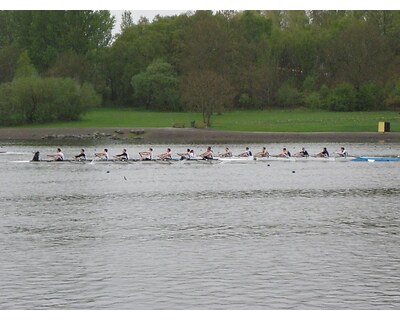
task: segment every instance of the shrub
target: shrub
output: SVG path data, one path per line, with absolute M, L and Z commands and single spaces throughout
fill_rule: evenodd
M 374 83 L 367 83 L 362 85 L 357 94 L 357 100 L 356 104 L 355 109 L 359 111 L 375 110 L 383 108 L 381 102 L 383 99 L 383 91 L 381 87 Z
M 400 110 L 400 96 L 393 96 L 388 98 L 384 100 L 384 105 L 387 109 L 394 110 Z
M 322 107 L 322 102 L 320 94 L 318 92 L 314 92 L 305 97 L 305 106 L 310 109 L 321 109 Z
M 301 92 L 297 89 L 293 87 L 288 84 L 285 84 L 281 86 L 281 87 L 278 91 L 278 100 L 281 105 L 285 108 L 300 107 L 303 103 L 303 96 Z
M 178 111 L 180 107 L 179 103 L 180 95 L 180 84 L 176 73 L 172 65 L 162 60 L 156 60 L 147 67 L 146 71 L 133 76 L 131 82 L 134 92 L 134 98 L 139 105 L 144 104 L 148 108 L 152 110 L 173 111 Z
M 176 122 L 171 126 L 174 128 L 185 128 L 185 124 L 180 122 Z
M 327 96 L 324 100 L 323 104 L 328 110 L 333 111 L 354 111 L 356 104 L 356 92 L 352 84 L 347 83 L 343 83 L 338 85 L 334 89 L 329 92 Z
M 246 93 L 242 93 L 241 95 L 240 93 L 239 102 L 238 100 L 240 108 L 245 109 L 250 108 L 252 105 L 252 100 L 250 96 Z
M 65 78 L 50 78 L 28 77 L 22 77 L 15 80 L 11 83 L 3 84 L 0 88 L 0 125 L 14 125 L 32 123 L 41 123 L 59 121 L 77 120 L 85 112 L 91 108 L 99 106 L 101 102 L 100 98 L 95 92 L 93 88 L 90 84 L 85 84 L 81 86 L 71 79 Z

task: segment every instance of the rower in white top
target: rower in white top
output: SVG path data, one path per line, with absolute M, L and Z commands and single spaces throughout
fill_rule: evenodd
M 48 157 L 52 157 L 54 161 L 63 161 L 64 159 L 64 155 L 59 147 L 58 149 L 57 147 L 57 152 L 54 154 L 47 155 Z
M 344 147 L 341 147 L 340 151 L 336 152 L 336 154 L 340 157 L 345 157 L 345 159 L 348 155 L 348 154 Z
M 141 160 L 152 160 L 153 158 L 153 149 L 151 148 L 150 147 L 148 151 L 144 151 L 140 152 L 139 153 Z
M 181 160 L 185 160 L 192 159 L 194 156 L 194 151 L 188 148 L 186 151 L 186 152 L 181 153 L 177 153 L 178 157 L 179 155 Z
M 246 147 L 246 150 L 242 153 L 237 156 L 239 157 L 248 157 L 252 156 L 252 153 L 249 147 Z

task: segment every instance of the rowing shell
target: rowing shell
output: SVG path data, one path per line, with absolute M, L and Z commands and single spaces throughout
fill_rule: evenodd
M 245 163 L 254 162 L 255 158 L 252 156 L 248 156 L 250 157 L 222 157 L 216 158 L 214 159 L 218 160 L 223 163 Z
M 275 157 L 272 156 L 268 157 L 257 157 L 256 160 L 259 161 L 267 161 L 265 162 L 272 161 L 283 161 L 310 162 L 317 161 L 322 162 L 330 162 L 334 161 L 339 162 L 344 162 L 351 161 L 356 158 L 354 157 L 331 157 L 327 158 L 323 157 Z
M 363 156 L 354 159 L 351 161 L 364 162 L 395 162 L 400 161 L 400 157 L 375 157 Z
M 271 161 L 296 162 L 310 162 L 317 161 L 324 162 L 346 162 L 350 161 L 367 162 L 389 162 L 400 161 L 400 157 L 371 157 L 367 156 L 357 157 L 331 157 L 327 158 L 319 157 L 277 157 L 272 156 L 268 157 L 219 157 L 211 159 L 204 159 L 200 158 L 186 159 L 175 158 L 163 160 L 159 159 L 146 160 L 136 159 L 123 160 L 117 159 L 97 159 L 77 160 L 73 159 L 69 160 L 58 161 L 51 159 L 44 159 L 37 161 L 14 161 L 12 162 L 49 163 L 75 163 L 79 164 L 90 163 L 113 163 L 126 164 L 130 163 L 153 164 L 171 164 L 175 163 L 190 164 L 206 164 L 229 163 L 244 163 L 267 162 Z
M 55 160 L 51 159 L 41 159 L 38 161 L 27 160 L 23 161 L 13 161 L 16 162 L 21 162 L 28 163 L 26 162 L 35 163 L 70 163 L 83 164 L 88 163 L 92 164 L 95 163 L 104 164 L 111 163 L 126 164 L 130 163 L 151 164 L 171 164 L 176 163 L 195 164 L 193 163 L 209 164 L 220 163 L 219 159 L 206 159 L 198 158 L 188 159 L 173 158 L 169 159 L 153 159 L 149 160 L 135 159 L 124 160 L 118 159 L 90 159 L 84 160 L 66 159 L 62 161 Z

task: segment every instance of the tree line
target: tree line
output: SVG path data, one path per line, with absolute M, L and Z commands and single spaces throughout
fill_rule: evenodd
M 157 16 L 152 22 L 143 17 L 135 24 L 129 11 L 123 13 L 120 33 L 112 35 L 115 18 L 107 11 L 0 11 L 0 90 L 9 90 L 0 95 L 0 111 L 10 107 L 10 88 L 15 84 L 20 68 L 17 63 L 25 53 L 25 65 L 34 68 L 30 73 L 47 81 L 70 79 L 80 88 L 84 85 L 82 100 L 90 106 L 100 105 L 125 106 L 162 111 L 202 111 L 205 124 L 210 124 L 212 114 L 234 109 L 296 108 L 301 107 L 339 111 L 398 109 L 400 105 L 400 11 L 197 11 L 170 17 Z M 49 120 L 30 116 L 23 121 L 41 122 Z M 70 118 L 77 118 L 86 109 L 82 106 L 76 116 Z M 61 108 L 72 108 L 70 102 Z

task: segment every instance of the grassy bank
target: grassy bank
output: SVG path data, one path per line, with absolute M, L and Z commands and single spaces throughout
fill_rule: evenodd
M 269 110 L 267 111 L 240 111 L 228 112 L 221 115 L 212 116 L 212 128 L 219 130 L 252 131 L 265 132 L 376 132 L 379 121 L 391 122 L 391 132 L 400 132 L 400 113 L 385 111 L 379 112 L 335 112 L 300 110 Z M 126 109 L 109 109 L 103 108 L 92 111 L 85 115 L 81 121 L 39 125 L 32 125 L 26 127 L 49 128 L 90 128 L 113 127 L 130 127 L 134 128 L 149 127 L 155 128 L 166 127 L 171 127 L 175 124 L 184 124 L 186 128 L 191 126 L 191 121 L 202 122 L 201 113 L 182 113 L 137 111 Z

